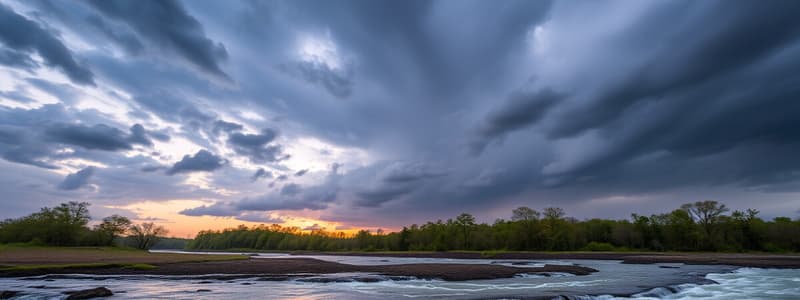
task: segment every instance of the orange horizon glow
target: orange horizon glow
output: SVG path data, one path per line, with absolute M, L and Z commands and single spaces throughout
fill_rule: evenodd
M 147 200 L 123 206 L 106 206 L 107 208 L 124 209 L 135 213 L 138 217 L 130 219 L 135 223 L 152 222 L 164 227 L 169 231 L 167 237 L 193 239 L 201 231 L 212 230 L 217 231 L 244 225 L 250 228 L 260 225 L 271 225 L 272 223 L 255 222 L 238 220 L 232 217 L 198 216 L 188 216 L 177 213 L 182 210 L 208 204 L 208 201 L 177 199 L 165 201 L 153 201 Z M 313 231 L 301 229 L 316 224 L 324 228 L 324 232 L 335 233 L 342 232 L 349 236 L 355 235 L 359 230 L 368 230 L 372 228 L 360 227 L 353 227 L 343 223 L 324 221 L 305 216 L 291 216 L 281 214 L 285 222 L 277 224 L 283 227 L 298 227 L 301 232 L 308 233 Z M 347 225 L 349 229 L 335 230 L 330 228 Z M 390 228 L 382 228 L 386 234 L 397 230 Z

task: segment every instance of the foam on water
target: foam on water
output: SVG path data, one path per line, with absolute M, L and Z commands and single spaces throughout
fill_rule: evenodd
M 732 272 L 726 273 L 713 273 L 706 275 L 706 278 L 717 283 L 705 284 L 683 284 L 656 288 L 627 297 L 614 297 L 609 295 L 585 296 L 589 299 L 682 299 L 732 300 L 747 299 L 800 299 L 800 270 L 792 269 L 775 269 L 741 268 Z
M 561 299 L 800 299 L 800 270 L 786 270 L 739 268 L 720 266 L 676 265 L 672 268 L 661 268 L 657 265 L 633 265 L 610 261 L 575 260 L 562 262 L 566 264 L 578 264 L 601 270 L 585 277 L 558 273 L 542 274 L 525 274 L 512 278 L 458 282 L 381 275 L 372 273 L 298 274 L 278 277 L 229 274 L 217 274 L 190 276 L 122 275 L 53 275 L 22 278 L 0 278 L 0 290 L 15 290 L 27 294 L 16 299 L 62 298 L 65 291 L 105 286 L 115 292 L 115 297 L 122 299 L 238 299 L 242 298 L 265 299 L 340 299 L 452 298 L 459 299 L 491 298 L 496 299 L 518 299 L 533 296 L 547 296 L 570 295 Z M 473 263 L 504 264 L 541 263 L 541 261 L 504 261 L 474 260 Z M 345 257 L 349 262 L 375 263 L 376 257 Z M 410 261 L 404 258 L 376 258 L 387 264 Z M 443 263 L 442 259 L 424 259 L 425 262 Z M 610 294 L 634 294 L 629 297 L 615 297 Z M 579 296 L 594 293 L 609 295 Z M 681 284 L 686 282 L 716 284 Z M 657 287 L 642 291 L 646 286 Z

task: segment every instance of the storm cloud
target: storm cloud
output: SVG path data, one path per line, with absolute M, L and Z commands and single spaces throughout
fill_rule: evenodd
M 207 37 L 201 24 L 185 10 L 181 2 L 177 1 L 151 2 L 136 3 L 125 1 L 101 1 L 89 1 L 97 10 L 114 20 L 118 20 L 127 24 L 141 36 L 151 41 L 156 45 L 167 49 L 178 54 L 202 70 L 227 79 L 228 75 L 220 68 L 220 63 L 229 56 L 223 44 L 216 43 Z
M 62 182 L 58 186 L 59 189 L 66 190 L 75 190 L 80 188 L 88 184 L 90 177 L 94 174 L 95 168 L 93 167 L 87 167 L 75 173 L 68 174 Z
M 0 187 L 13 190 L 12 198 L 35 200 L 0 202 L 0 217 L 16 217 L 27 205 L 56 203 L 67 195 L 114 206 L 151 200 L 196 199 L 177 211 L 186 216 L 215 216 L 244 222 L 277 223 L 310 217 L 301 224 L 348 228 L 398 228 L 409 223 L 441 219 L 469 211 L 481 221 L 507 218 L 512 207 L 564 207 L 570 216 L 628 218 L 632 212 L 647 214 L 673 209 L 687 202 L 708 199 L 724 202 L 733 209 L 757 208 L 767 217 L 798 211 L 800 187 L 800 83 L 800 4 L 796 1 L 743 2 L 713 1 L 566 2 L 562 1 L 412 1 L 381 3 L 367 1 L 323 2 L 177 1 L 137 3 L 123 1 L 33 2 L 11 0 L 0 6 L 0 72 L 5 83 L 0 89 Z M 62 185 L 75 188 L 53 192 Z
M 211 172 L 223 167 L 228 163 L 225 159 L 206 150 L 201 150 L 193 155 L 186 155 L 179 161 L 166 171 L 166 174 L 171 175 L 180 173 L 203 172 Z

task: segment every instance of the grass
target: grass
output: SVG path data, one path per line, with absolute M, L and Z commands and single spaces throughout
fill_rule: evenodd
M 236 260 L 249 259 L 249 256 L 239 255 L 178 254 L 174 253 L 152 253 L 138 249 L 111 247 L 57 247 L 35 246 L 15 244 L 0 245 L 0 271 L 43 270 L 86 268 L 124 268 L 140 270 L 154 269 L 163 264 Z

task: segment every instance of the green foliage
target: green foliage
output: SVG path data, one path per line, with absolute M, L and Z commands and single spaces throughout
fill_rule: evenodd
M 274 224 L 270 226 L 263 225 L 252 227 L 241 226 L 220 231 L 201 231 L 196 238 L 187 244 L 186 249 L 206 250 L 247 249 L 285 251 L 301 250 L 310 251 L 454 251 L 458 250 L 481 251 L 482 255 L 489 257 L 500 251 L 627 251 L 631 249 L 663 251 L 800 251 L 800 220 L 794 221 L 787 218 L 777 218 L 772 221 L 765 221 L 757 217 L 758 212 L 754 210 L 743 212 L 737 211 L 725 216 L 728 208 L 712 200 L 687 205 L 668 213 L 647 216 L 634 214 L 630 220 L 617 220 L 595 219 L 580 221 L 568 217 L 562 208 L 544 208 L 542 213 L 526 207 L 513 209 L 511 220 L 498 219 L 492 224 L 478 224 L 470 214 L 461 214 L 455 218 L 405 227 L 399 232 L 384 234 L 362 230 L 351 236 L 319 230 L 307 234 L 296 227 L 284 227 Z
M 87 226 L 90 219 L 88 208 L 90 204 L 85 202 L 67 202 L 53 208 L 44 207 L 38 212 L 16 219 L 8 219 L 0 222 L 0 244 L 17 243 L 42 246 L 112 246 L 124 234 L 128 232 L 135 233 L 141 233 L 141 229 L 148 224 L 133 225 L 129 219 L 118 215 L 114 215 L 104 218 L 101 223 L 91 228 Z M 160 238 L 155 235 L 163 235 L 167 231 L 159 226 L 149 227 L 150 231 L 145 232 L 148 239 L 146 246 L 151 246 Z
M 158 267 L 157 266 L 146 264 L 136 263 L 138 264 L 130 264 L 122 267 L 122 268 L 138 270 L 150 270 L 155 269 Z
M 587 245 L 583 247 L 582 251 L 613 251 L 617 250 L 614 246 L 609 243 L 591 241 Z

